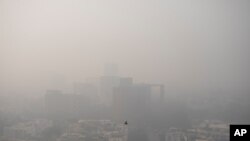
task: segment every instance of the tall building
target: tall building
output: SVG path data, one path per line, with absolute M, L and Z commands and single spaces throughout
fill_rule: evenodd
M 102 99 L 102 103 L 106 105 L 107 106 L 111 106 L 112 104 L 113 99 L 112 98 L 114 86 L 115 87 L 119 85 L 119 80 L 121 79 L 117 76 L 102 76 L 100 80 L 100 96 L 101 98 L 99 99 Z
M 144 84 L 132 84 L 128 85 L 125 83 L 127 85 L 120 85 L 114 88 L 114 92 L 113 96 L 114 100 L 113 99 L 114 118 L 116 121 L 121 122 L 126 120 L 131 124 L 138 126 L 142 126 L 146 125 L 149 117 L 150 109 L 150 96 L 151 94 L 150 85 Z
M 120 77 L 118 75 L 118 66 L 115 64 L 106 64 L 104 67 L 103 74 L 100 79 L 100 98 L 102 101 L 100 102 L 106 106 L 111 106 L 112 104 L 113 99 L 112 98 L 113 92 L 113 88 L 119 85 Z
M 128 141 L 136 141 L 141 140 L 148 141 L 148 137 L 147 133 L 145 129 L 148 127 L 148 123 L 150 119 L 150 96 L 151 92 L 150 89 L 150 85 L 142 84 L 136 84 L 122 83 L 119 86 L 114 88 L 113 100 L 114 120 L 119 123 L 124 123 L 122 122 L 127 121 L 130 128 L 128 128 Z
M 142 140 L 147 141 L 156 140 L 164 140 L 163 136 L 157 134 L 151 133 L 152 129 L 151 130 L 152 120 L 152 114 L 159 114 L 160 110 L 159 110 L 163 103 L 164 95 L 164 86 L 161 84 L 134 84 L 132 78 L 121 78 L 118 86 L 114 87 L 113 92 L 113 108 L 114 120 L 119 123 L 126 121 L 128 122 L 128 141 L 135 141 Z M 157 112 L 153 112 L 154 109 L 157 109 Z M 155 97 L 155 99 L 151 98 Z

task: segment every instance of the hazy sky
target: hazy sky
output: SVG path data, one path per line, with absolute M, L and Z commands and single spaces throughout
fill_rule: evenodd
M 83 80 L 87 77 L 96 77 L 101 75 L 103 65 L 107 63 L 115 63 L 119 65 L 121 75 L 134 77 L 138 82 L 164 83 L 168 87 L 174 87 L 187 89 L 214 88 L 246 89 L 250 83 L 249 47 L 250 43 L 250 1 L 246 0 L 181 0 L 122 0 L 0 0 L 0 56 L 1 89 L 5 91 L 14 90 L 18 91 L 41 90 L 45 88 L 51 76 L 63 76 L 65 81 L 71 82 Z

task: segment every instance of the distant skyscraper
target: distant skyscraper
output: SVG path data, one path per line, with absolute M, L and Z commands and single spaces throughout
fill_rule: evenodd
M 140 140 L 147 141 L 151 139 L 158 141 L 156 139 L 160 140 L 160 136 L 153 133 L 149 133 L 152 132 L 150 128 L 152 121 L 151 117 L 153 112 L 152 111 L 153 107 L 157 108 L 161 107 L 155 105 L 151 98 L 153 94 L 158 94 L 156 99 L 157 104 L 162 105 L 163 100 L 164 96 L 164 86 L 161 84 L 133 84 L 133 82 L 132 78 L 120 78 L 120 82 L 118 86 L 113 89 L 113 100 L 114 120 L 117 122 L 121 123 L 125 121 L 126 121 L 130 124 L 126 125 L 128 126 L 128 141 L 136 141 Z M 156 114 L 159 114 L 159 109 L 158 110 Z M 152 92 L 152 89 L 157 90 Z
M 114 88 L 113 101 L 114 119 L 116 122 L 123 123 L 121 122 L 126 121 L 129 123 L 128 128 L 128 141 L 136 141 L 140 140 L 147 141 L 148 136 L 145 130 L 147 128 L 149 120 L 150 108 L 150 86 L 148 85 L 134 85 L 136 84 L 127 85 L 130 83 L 120 83 L 124 85 L 118 85 L 120 86 Z
M 113 92 L 113 88 L 119 85 L 120 81 L 120 78 L 117 76 L 102 76 L 100 82 L 100 90 L 101 98 L 103 102 L 103 104 L 108 105 L 106 106 L 111 106 L 112 104 L 113 98 L 112 100 Z
M 106 64 L 104 67 L 103 76 L 101 76 L 100 81 L 100 99 L 102 99 L 102 103 L 107 106 L 111 106 L 112 104 L 113 92 L 113 88 L 119 85 L 120 81 L 120 77 L 118 75 L 118 66 L 115 64 Z
M 143 126 L 147 124 L 147 121 L 149 117 L 150 105 L 150 97 L 151 93 L 150 89 L 150 85 L 142 84 L 133 84 L 131 85 L 121 85 L 117 87 L 114 88 L 113 101 L 114 117 L 116 121 L 121 122 L 126 120 L 131 124 L 135 126 Z

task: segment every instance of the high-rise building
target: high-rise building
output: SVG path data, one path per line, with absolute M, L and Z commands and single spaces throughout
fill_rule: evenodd
M 102 103 L 106 105 L 107 106 L 111 106 L 112 104 L 113 99 L 112 94 L 113 96 L 113 91 L 114 87 L 118 86 L 120 81 L 119 82 L 120 78 L 117 76 L 102 76 L 100 80 L 100 96 L 102 100 Z
M 126 120 L 131 124 L 138 126 L 143 126 L 147 124 L 147 121 L 149 117 L 150 109 L 150 96 L 151 92 L 150 89 L 150 85 L 144 84 L 133 84 L 131 85 L 118 85 L 120 86 L 114 88 L 114 92 L 113 96 L 114 98 L 113 103 L 114 113 L 114 117 L 116 121 L 121 122 Z
M 120 81 L 120 77 L 118 75 L 118 66 L 115 64 L 106 64 L 104 67 L 104 69 L 103 76 L 101 76 L 100 81 L 100 99 L 102 99 L 102 103 L 107 106 L 111 106 L 112 105 L 113 97 L 113 88 L 119 85 Z
M 118 86 L 114 87 L 113 92 L 113 111 L 115 121 L 121 123 L 127 120 L 128 124 L 128 141 L 134 141 L 143 140 L 147 141 L 152 140 L 164 140 L 159 134 L 150 133 L 151 131 L 152 119 L 153 109 L 158 109 L 156 114 L 159 114 L 159 110 L 163 103 L 164 95 L 164 86 L 161 84 L 133 84 L 132 78 L 120 78 L 120 82 Z M 152 97 L 156 97 L 153 101 Z

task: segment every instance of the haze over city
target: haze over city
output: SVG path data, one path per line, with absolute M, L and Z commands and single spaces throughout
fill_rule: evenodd
M 118 95 L 126 93 L 131 94 L 136 93 L 141 98 L 148 102 L 152 100 L 148 97 L 143 97 L 139 93 L 148 93 L 152 96 L 155 92 L 150 88 L 157 86 L 157 93 L 164 93 L 164 105 L 162 109 L 153 104 L 153 108 L 160 111 L 150 114 L 150 121 L 158 131 L 160 124 L 154 124 L 153 115 L 163 120 L 173 113 L 173 117 L 177 117 L 175 110 L 186 111 L 188 116 L 202 120 L 221 120 L 222 124 L 227 124 L 233 122 L 249 122 L 250 113 L 246 108 L 250 106 L 248 101 L 250 97 L 250 67 L 249 63 L 250 41 L 250 2 L 246 0 L 199 1 L 195 0 L 182 1 L 156 0 L 128 0 L 124 1 L 110 0 L 104 1 L 90 0 L 0 0 L 0 108 L 0 127 L 2 123 L 6 129 L 15 125 L 19 121 L 43 118 L 53 121 L 55 117 L 49 114 L 55 111 L 46 111 L 46 107 L 57 107 L 58 105 L 50 105 L 46 100 L 50 94 L 68 95 L 83 94 L 92 100 L 86 102 L 80 101 L 81 106 L 92 105 L 89 109 L 74 117 L 78 120 L 92 117 L 96 120 L 107 119 L 112 121 L 114 117 L 118 117 L 126 113 L 134 115 L 135 111 L 125 111 L 118 112 L 111 108 L 122 106 L 115 102 L 122 100 L 125 108 L 131 104 Z M 208 101 L 207 107 L 201 102 L 205 109 L 200 111 L 196 109 L 200 106 L 193 101 Z M 27 104 L 31 106 L 35 105 L 41 109 L 33 109 L 19 108 Z M 5 129 L 0 129 L 0 141 L 5 138 Z M 228 115 L 235 115 L 233 108 L 237 109 L 241 117 L 232 117 Z M 164 126 L 164 133 L 175 124 Z M 207 110 L 212 113 L 209 117 L 201 111 Z M 189 123 L 188 128 L 192 127 L 193 121 L 188 120 L 184 124 Z M 174 105 L 177 107 L 163 111 L 170 105 Z M 136 117 L 127 117 L 137 122 L 139 115 Z M 6 121 L 7 117 L 16 117 L 12 120 Z M 172 117 L 164 122 L 172 122 Z M 144 126 L 134 125 L 139 129 Z M 124 82 L 127 89 L 123 89 Z M 124 118 L 117 121 L 128 120 Z

